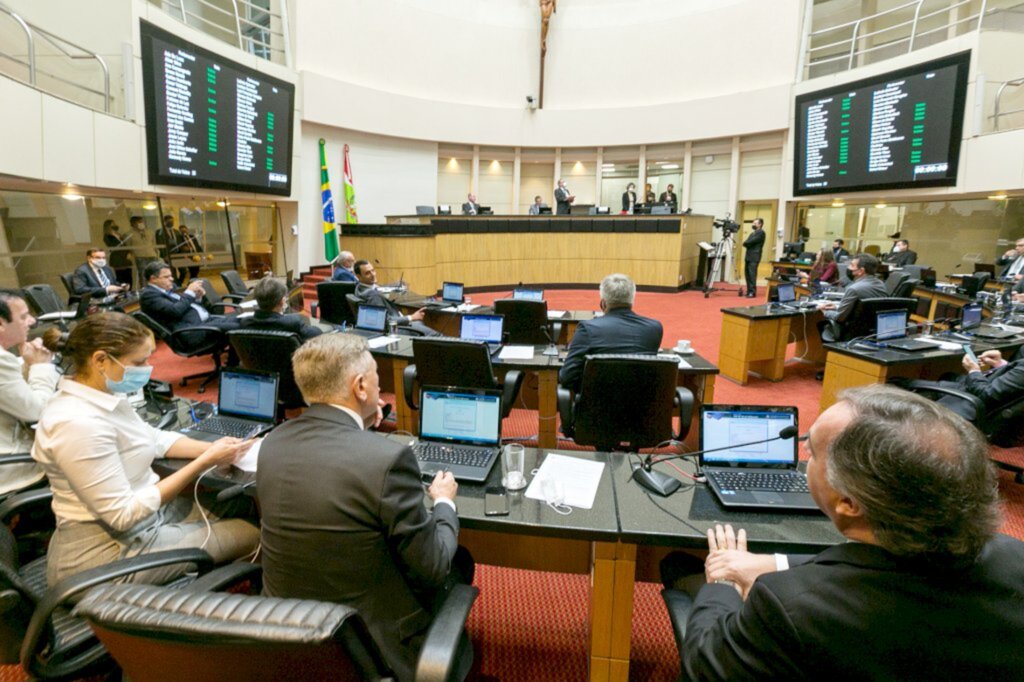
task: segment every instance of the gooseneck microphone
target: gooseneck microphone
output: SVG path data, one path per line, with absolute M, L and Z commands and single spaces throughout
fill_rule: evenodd
M 787 440 L 798 436 L 799 430 L 796 425 L 789 425 L 780 430 L 777 436 L 760 440 L 714 448 L 704 449 L 689 453 L 682 453 L 660 456 L 656 459 L 653 453 L 647 454 L 642 463 L 633 465 L 632 479 L 645 488 L 661 496 L 667 497 L 676 491 L 681 486 L 681 482 L 673 476 L 653 470 L 653 465 L 662 462 L 680 458 L 697 456 L 709 453 L 762 444 L 779 440 Z

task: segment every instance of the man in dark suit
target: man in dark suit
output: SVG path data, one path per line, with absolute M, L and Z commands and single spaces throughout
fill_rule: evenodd
M 677 197 L 674 191 L 674 185 L 669 183 L 665 192 L 662 192 L 659 198 L 660 203 L 667 203 L 675 205 L 678 204 Z
M 163 216 L 162 227 L 156 234 L 156 242 L 160 249 L 160 254 L 165 263 L 170 264 L 175 261 L 182 261 L 182 251 L 181 234 L 175 229 L 173 216 L 168 214 Z M 176 277 L 179 282 L 183 282 L 188 274 L 187 268 L 178 266 Z
M 952 381 L 938 381 L 937 385 L 953 388 L 970 394 L 981 399 L 985 412 L 989 412 L 1024 395 L 1024 358 L 1020 357 L 1012 361 L 1006 361 L 999 350 L 988 350 L 978 356 L 980 363 L 976 363 L 967 355 L 963 356 L 962 364 L 967 374 Z M 953 396 L 942 396 L 936 401 L 969 420 L 975 420 L 977 416 L 974 405 L 966 400 Z
M 899 267 L 915 264 L 917 259 L 917 253 L 909 249 L 909 241 L 904 239 L 900 239 L 896 241 L 892 250 L 885 258 L 885 262 L 892 266 Z
M 883 282 L 876 276 L 878 261 L 873 255 L 861 253 L 856 255 L 847 262 L 847 272 L 851 282 L 845 287 L 843 297 L 838 304 L 827 302 L 818 307 L 824 311 L 825 319 L 818 323 L 822 341 L 833 342 L 842 337 L 842 326 L 856 307 L 857 301 L 872 298 L 880 298 L 888 296 Z
M 480 211 L 480 206 L 477 202 L 476 195 L 473 193 L 468 193 L 467 200 L 462 206 L 462 211 L 464 215 L 478 215 Z
M 556 202 L 556 215 L 570 215 L 570 205 L 575 201 L 575 196 L 569 192 L 563 179 L 559 179 L 554 193 L 554 198 Z
M 240 316 L 238 323 L 241 329 L 261 329 L 283 331 L 298 334 L 303 341 L 313 338 L 323 333 L 321 329 L 308 323 L 300 313 L 284 314 L 288 306 L 287 289 L 281 281 L 268 277 L 263 277 L 254 288 L 253 295 L 257 303 L 257 310 L 250 316 Z
M 118 294 L 124 291 L 126 286 L 118 284 L 114 270 L 108 266 L 105 249 L 91 248 L 86 253 L 87 261 L 74 270 L 72 282 L 73 291 L 77 295 L 91 294 L 95 298 L 100 298 L 110 295 Z
M 704 567 L 704 585 L 696 592 L 681 649 L 683 676 L 688 679 L 1001 679 L 1019 679 L 1024 666 L 1024 612 L 1019 603 L 1024 590 L 1024 543 L 997 533 L 1000 524 L 999 495 L 984 436 L 958 416 L 928 400 L 890 386 L 874 385 L 846 391 L 810 428 L 807 480 L 814 500 L 847 540 L 812 557 L 792 558 L 747 553 L 745 532 L 719 527 L 709 533 L 710 552 Z M 690 592 L 696 585 L 674 572 L 682 563 L 669 558 L 663 564 L 663 579 Z
M 638 315 L 632 310 L 636 289 L 635 284 L 628 276 L 621 274 L 610 274 L 603 279 L 600 286 L 600 306 L 604 315 L 588 321 L 580 322 L 569 346 L 568 353 L 559 374 L 559 382 L 562 386 L 578 392 L 581 383 L 587 355 L 610 353 L 656 353 L 660 349 L 663 333 L 662 324 L 656 320 Z
M 354 271 L 359 282 L 356 289 L 355 294 L 361 303 L 386 308 L 388 322 L 413 329 L 425 336 L 441 336 L 441 334 L 423 323 L 425 316 L 425 308 L 421 308 L 410 315 L 403 315 L 394 304 L 383 295 L 377 288 L 377 277 L 374 265 L 365 260 L 357 260 L 354 265 Z
M 203 326 L 211 326 L 226 331 L 239 328 L 238 318 L 212 315 L 203 306 L 201 302 L 205 294 L 202 280 L 192 280 L 181 295 L 174 292 L 174 278 L 170 267 L 158 260 L 147 265 L 144 274 L 147 284 L 140 293 L 140 309 L 154 320 L 172 331 L 186 327 Z M 187 334 L 186 344 L 201 343 L 204 339 L 204 333 Z
M 310 407 L 299 417 L 285 422 L 262 442 L 257 480 L 262 522 L 263 591 L 269 596 L 321 600 L 345 604 L 358 610 L 399 680 L 412 680 L 413 668 L 440 597 L 455 582 L 471 581 L 472 562 L 457 554 L 459 523 L 454 502 L 458 487 L 451 473 L 438 472 L 427 490 L 433 510 L 426 508 L 418 464 L 410 447 L 366 430 L 381 420 L 377 367 L 364 338 L 347 334 L 329 334 L 306 342 L 293 356 L 294 379 Z
M 845 248 L 845 243 L 843 239 L 838 238 L 833 241 L 832 250 L 834 259 L 838 264 L 842 257 L 849 257 L 849 253 Z
M 998 276 L 1002 279 L 1011 278 L 1017 281 L 1024 281 L 1024 238 L 1019 238 L 1015 244 L 1015 248 L 1007 251 L 995 263 L 1003 267 Z
M 189 260 L 191 264 L 187 266 L 188 275 L 190 280 L 197 279 L 201 268 L 202 254 L 202 247 L 198 239 L 190 231 L 187 225 L 181 224 L 178 229 L 179 233 L 180 253 Z
M 348 251 L 341 251 L 335 262 L 336 266 L 332 275 L 332 281 L 345 282 L 359 282 L 355 274 L 353 268 L 355 261 L 354 253 Z
M 742 244 L 745 249 L 744 263 L 745 269 L 746 297 L 753 299 L 756 295 L 757 270 L 762 256 L 762 252 L 766 237 L 763 227 L 763 219 L 758 217 L 753 220 L 752 224 L 753 230 Z

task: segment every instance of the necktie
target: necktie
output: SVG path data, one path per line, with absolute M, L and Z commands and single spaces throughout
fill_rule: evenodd
M 101 267 L 96 271 L 101 286 L 105 288 L 110 285 L 110 281 Z

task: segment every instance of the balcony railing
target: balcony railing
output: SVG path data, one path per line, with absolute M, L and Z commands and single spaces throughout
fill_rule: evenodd
M 150 0 L 151 4 L 159 7 L 169 15 L 196 29 L 245 51 L 273 62 L 290 66 L 292 59 L 289 38 L 287 0 L 265 0 L 261 1 L 239 0 Z

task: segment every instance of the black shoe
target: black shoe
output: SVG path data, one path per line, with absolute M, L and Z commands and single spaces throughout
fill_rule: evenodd
M 748 298 L 755 298 L 757 294 L 753 293 L 749 293 L 745 295 Z
M 818 381 L 823 381 L 825 372 L 823 371 L 825 370 L 820 370 L 815 373 L 815 379 Z

